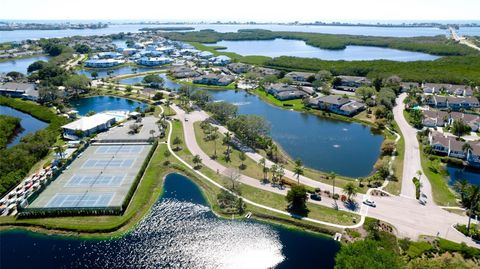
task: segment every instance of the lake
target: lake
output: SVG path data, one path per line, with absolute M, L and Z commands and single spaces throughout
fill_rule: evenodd
M 125 98 L 118 97 L 112 96 L 94 96 L 90 97 L 75 99 L 70 101 L 70 105 L 79 112 L 79 115 L 84 115 L 91 111 L 100 112 L 111 110 L 123 110 L 134 111 L 139 106 L 142 110 L 147 107 L 147 104 L 137 101 Z
M 164 80 L 164 87 L 170 89 L 176 90 L 180 88 L 182 85 L 173 81 L 167 77 L 168 76 L 164 73 L 159 73 L 161 74 L 157 74 Z M 126 84 L 130 85 L 141 84 L 145 76 L 138 76 L 136 77 L 132 77 L 118 80 L 119 83 L 122 84 Z
M 448 184 L 449 186 L 453 186 L 457 180 L 461 179 L 465 179 L 471 184 L 472 184 L 480 186 L 480 174 L 478 170 L 471 169 L 467 168 L 458 167 L 450 165 L 447 165 L 447 170 L 449 174 L 448 180 Z
M 411 28 L 399 27 L 350 26 L 324 26 L 302 25 L 257 24 L 247 25 L 211 24 L 188 24 L 182 25 L 160 24 L 145 25 L 137 24 L 113 24 L 106 28 L 99 29 L 43 30 L 25 30 L 3 31 L 0 36 L 0 43 L 12 41 L 20 41 L 28 39 L 53 38 L 73 36 L 105 35 L 126 32 L 138 33 L 140 28 L 149 27 L 169 27 L 173 26 L 192 27 L 196 30 L 212 29 L 218 32 L 235 32 L 241 29 L 263 29 L 275 31 L 284 31 L 307 32 L 333 34 L 364 35 L 375 36 L 404 37 L 425 36 L 448 35 L 448 30 L 443 30 L 438 28 L 424 27 Z M 480 35 L 480 27 L 467 27 L 459 29 L 459 33 L 467 35 Z
M 334 172 L 341 175 L 352 177 L 363 177 L 368 175 L 372 172 L 373 166 L 380 154 L 380 148 L 383 141 L 383 136 L 373 132 L 371 128 L 360 124 L 341 121 L 324 118 L 310 114 L 286 110 L 266 103 L 256 96 L 247 94 L 241 91 L 228 90 L 230 91 L 210 91 L 215 100 L 223 100 L 237 105 L 239 114 L 254 114 L 264 117 L 271 125 L 271 137 L 294 159 L 300 158 L 307 167 L 327 172 Z
M 237 41 L 221 41 L 214 44 L 205 44 L 226 47 L 225 51 L 232 52 L 245 56 L 252 55 L 259 55 L 271 57 L 287 56 L 291 56 L 307 58 L 316 58 L 326 60 L 345 60 L 349 61 L 372 60 L 377 60 L 382 59 L 396 61 L 418 61 L 420 60 L 429 61 L 437 59 L 440 57 L 424 53 L 405 51 L 393 49 L 367 46 L 348 46 L 343 50 L 335 50 L 321 49 L 313 46 L 307 45 L 304 41 L 300 40 L 275 39 L 273 40 L 259 40 Z
M 186 177 L 176 174 L 171 174 L 166 177 L 163 195 L 155 204 L 147 215 L 131 232 L 120 238 L 107 240 L 84 240 L 48 235 L 44 235 L 16 230 L 0 232 L 0 239 L 4 247 L 0 248 L 0 268 L 32 268 L 32 264 L 39 268 L 192 268 L 286 268 L 333 268 L 335 255 L 341 245 L 327 237 L 288 229 L 275 225 L 271 225 L 252 220 L 226 220 L 217 218 L 211 211 L 198 187 Z
M 7 144 L 7 148 L 11 147 L 19 143 L 22 138 L 28 134 L 34 133 L 37 131 L 47 127 L 48 123 L 39 120 L 35 118 L 30 115 L 9 107 L 5 106 L 0 106 L 0 114 L 5 115 L 12 116 L 20 119 L 21 131 L 11 140 L 9 144 Z
M 105 68 L 91 69 L 93 68 L 86 69 L 82 69 L 77 71 L 77 74 L 84 75 L 92 79 L 92 75 L 91 77 L 92 72 L 97 72 L 98 75 L 97 78 L 102 78 L 110 76 L 116 76 L 128 74 L 134 74 L 134 73 L 150 71 L 157 70 L 162 70 L 158 68 L 151 68 L 143 67 L 131 66 L 127 65 L 129 66 L 123 66 L 115 68 Z M 108 72 L 110 71 L 112 72 L 109 76 Z
M 37 56 L 12 60 L 1 62 L 0 63 L 0 73 L 7 73 L 13 71 L 19 72 L 25 74 L 27 74 L 27 70 L 29 65 L 36 61 L 47 61 L 51 58 L 48 56 L 44 55 L 42 56 Z

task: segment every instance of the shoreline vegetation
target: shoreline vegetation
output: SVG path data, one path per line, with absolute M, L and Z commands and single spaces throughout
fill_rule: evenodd
M 366 76 L 370 78 L 386 78 L 393 75 L 398 75 L 405 81 L 423 82 L 423 81 L 458 84 L 473 83 L 480 84 L 480 52 L 468 47 L 449 40 L 442 36 L 401 38 L 397 37 L 380 37 L 291 32 L 276 32 L 256 29 L 258 30 L 240 30 L 235 33 L 219 33 L 212 30 L 206 30 L 191 32 L 163 32 L 158 35 L 171 39 L 189 43 L 197 49 L 211 52 L 215 55 L 226 55 L 234 61 L 289 71 L 309 71 L 328 70 L 334 75 Z M 309 45 L 323 49 L 342 50 L 348 45 L 371 46 L 434 54 L 442 57 L 433 61 L 422 61 L 400 62 L 385 60 L 347 61 L 331 61 L 313 58 L 306 58 L 283 56 L 272 58 L 265 56 L 244 56 L 231 52 L 222 51 L 223 47 L 207 45 L 223 40 L 235 41 L 256 40 L 273 40 L 277 38 L 303 40 Z
M 21 127 L 19 118 L 14 117 L 0 114 L 0 149 L 2 149 L 6 147 L 15 136 Z

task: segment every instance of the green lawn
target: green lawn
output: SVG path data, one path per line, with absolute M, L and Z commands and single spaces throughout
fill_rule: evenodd
M 219 50 L 217 49 L 221 49 L 221 47 L 215 46 L 208 46 L 198 42 L 189 42 L 192 46 L 199 50 L 204 51 L 208 51 L 212 53 L 216 56 L 223 55 L 230 57 L 231 59 L 235 61 L 242 62 L 255 65 L 263 65 L 267 60 L 271 59 L 270 57 L 262 56 L 242 56 L 238 54 L 232 52 L 228 52 Z
M 420 152 L 423 171 L 428 178 L 432 186 L 433 198 L 436 204 L 444 206 L 454 206 L 458 205 L 455 193 L 449 188 L 446 179 L 447 176 L 444 166 L 438 158 L 432 161 L 423 153 L 423 146 L 420 147 L 421 152 Z

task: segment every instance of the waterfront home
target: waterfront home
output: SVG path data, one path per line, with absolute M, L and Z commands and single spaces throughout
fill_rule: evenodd
M 197 77 L 201 74 L 200 73 L 187 66 L 175 66 L 171 68 L 170 68 L 169 72 L 174 78 L 178 79 L 182 78 Z
M 437 153 L 444 154 L 450 157 L 461 159 L 468 159 L 468 155 L 470 150 L 464 150 L 464 145 L 467 143 L 456 139 L 456 137 L 449 135 L 444 134 L 439 132 L 434 131 L 429 133 L 429 143 L 433 151 Z M 473 145 L 478 145 L 479 141 L 472 142 L 468 142 L 473 149 Z M 471 160 L 478 160 L 478 155 L 476 156 L 471 156 Z M 474 152 L 478 153 L 478 149 Z
M 230 84 L 234 81 L 234 77 L 232 76 L 225 75 L 221 74 L 210 73 L 210 74 L 203 75 L 193 80 L 193 83 L 198 84 L 212 85 L 221 86 L 226 86 Z
M 364 103 L 347 97 L 334 95 L 327 95 L 329 96 L 318 97 L 320 98 L 315 98 L 310 102 L 310 106 L 329 111 L 339 114 L 343 115 L 350 116 L 354 115 L 364 110 L 366 107 Z
M 17 98 L 21 98 L 34 101 L 37 101 L 39 97 L 39 94 L 35 84 L 29 83 L 24 83 L 8 82 L 0 86 L 0 95 L 2 95 Z
M 213 57 L 214 56 L 213 53 L 212 53 L 208 51 L 200 51 L 202 52 L 198 53 L 198 57 L 202 59 L 208 59 Z
M 363 86 L 367 86 L 371 85 L 371 81 L 366 78 L 367 77 L 351 76 L 337 76 L 338 80 L 338 84 L 334 85 L 334 88 L 340 90 L 348 91 L 352 92 L 356 91 L 357 88 Z
M 116 116 L 103 113 L 98 113 L 91 116 L 81 118 L 75 121 L 70 123 L 63 126 L 62 127 L 64 137 L 71 140 L 76 140 L 84 136 L 88 136 L 108 129 L 116 122 Z
M 172 62 L 172 59 L 164 57 L 142 57 L 135 62 L 140 65 L 151 66 L 156 66 L 168 64 Z
M 456 112 L 452 112 L 450 113 L 449 114 L 449 120 L 448 124 L 450 125 L 454 122 L 458 120 L 461 120 L 471 128 L 471 131 L 476 132 L 479 130 L 480 124 L 480 117 L 477 115 L 464 113 Z
M 247 64 L 241 63 L 231 63 L 227 65 L 227 68 L 233 72 L 237 74 L 247 73 L 251 68 L 251 66 Z
M 280 83 L 276 83 L 274 84 L 270 84 L 270 85 L 266 87 L 266 91 L 270 94 L 272 94 L 276 99 L 284 101 L 287 100 L 300 99 L 305 97 L 309 95 L 306 92 L 302 91 L 301 88 L 294 86 L 286 84 Z
M 463 85 L 440 84 L 437 83 L 423 83 L 422 86 L 423 92 L 426 94 L 445 94 L 459 96 L 471 96 L 473 95 L 473 91 L 469 86 Z
M 480 165 L 480 142 L 479 144 L 477 140 L 477 143 L 470 143 L 471 149 L 468 150 L 466 159 L 469 165 L 478 166 Z
M 449 151 L 450 141 L 452 137 L 450 136 L 445 135 L 442 133 L 434 131 L 433 131 L 429 133 L 429 143 L 433 151 L 437 153 L 441 153 L 447 155 L 448 155 Z
M 117 52 L 100 52 L 93 58 L 102 59 L 118 59 L 122 57 L 122 54 L 121 54 Z
M 254 69 L 254 72 L 262 76 L 277 76 L 277 77 L 282 73 L 278 70 L 269 68 L 260 67 L 258 67 Z
M 85 61 L 85 67 L 98 68 L 107 68 L 117 66 L 124 63 L 124 60 L 110 59 L 92 59 Z
M 163 53 L 159 51 L 153 50 L 151 51 L 142 51 L 139 53 L 140 57 L 159 57 L 163 56 Z
M 221 56 L 214 57 L 209 60 L 215 65 L 226 65 L 230 63 L 231 61 L 230 57 L 223 55 L 219 55 Z
M 291 79 L 296 82 L 310 82 L 314 80 L 315 79 L 315 75 L 314 73 L 304 72 L 290 72 L 285 75 L 285 78 L 287 78 Z

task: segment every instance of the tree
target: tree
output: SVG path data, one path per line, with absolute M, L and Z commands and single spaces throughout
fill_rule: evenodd
M 226 132 L 225 135 L 224 139 L 223 137 L 223 142 L 226 146 L 227 144 L 227 149 L 225 153 L 225 159 L 227 162 L 230 161 L 230 146 L 232 139 L 232 134 L 230 132 Z
M 382 79 L 377 77 L 377 78 L 374 79 L 372 83 L 372 84 L 374 87 L 376 91 L 380 91 L 380 90 L 382 87 Z
M 176 136 L 173 141 L 174 146 L 175 144 L 175 149 L 176 151 L 180 150 L 180 149 L 179 145 L 183 142 L 182 141 L 178 136 Z
M 348 200 L 352 200 L 352 197 L 356 196 L 357 192 L 357 188 L 351 181 L 344 186 L 343 192 L 348 196 Z
M 211 102 L 206 105 L 205 109 L 213 114 L 213 118 L 224 124 L 229 120 L 237 116 L 238 107 L 230 103 L 222 101 L 223 102 Z
M 58 147 L 57 145 L 54 149 L 54 152 L 59 155 L 61 159 L 64 159 L 65 148 L 64 150 L 63 146 L 58 145 Z
M 329 178 L 331 178 L 333 181 L 333 188 L 332 195 L 335 195 L 335 185 L 336 173 L 332 171 L 331 173 L 330 171 Z
M 246 167 L 246 165 L 244 163 L 246 159 L 246 155 L 245 152 L 241 151 L 239 153 L 239 158 L 241 162 L 240 169 L 244 170 Z
M 361 97 L 364 102 L 369 98 L 373 97 L 374 96 L 376 92 L 375 89 L 374 89 L 370 87 L 362 86 L 363 87 L 359 87 L 355 92 L 355 94 Z
M 332 75 L 330 71 L 326 70 L 320 70 L 317 74 L 316 76 L 318 80 L 323 81 L 327 81 L 331 79 L 332 77 Z
M 129 132 L 133 134 L 134 134 L 138 133 L 141 127 L 139 124 L 134 123 L 130 125 L 129 128 Z
M 367 239 L 368 240 L 360 240 L 343 246 L 336 255 L 335 260 L 335 269 L 382 269 L 386 268 L 391 269 L 399 269 L 403 268 L 403 263 L 399 256 L 393 251 L 383 246 L 381 242 L 379 242 Z
M 164 84 L 164 79 L 157 74 L 148 74 L 150 75 L 146 75 L 143 79 L 142 82 L 149 85 L 150 87 L 155 88 L 163 88 Z
M 471 235 L 470 234 L 471 219 L 472 217 L 475 213 L 475 209 L 478 209 L 478 205 L 480 201 L 480 186 L 476 185 L 471 185 L 468 189 L 467 196 L 466 198 L 468 202 L 469 206 L 468 218 L 467 231 L 467 236 Z
M 29 65 L 27 71 L 29 73 L 39 70 L 45 67 L 47 63 L 48 62 L 42 61 L 35 61 L 35 62 Z
M 471 143 L 466 143 L 462 146 L 462 150 L 467 153 L 471 150 L 472 150 L 472 148 L 470 144 Z
M 84 54 L 89 53 L 91 50 L 89 46 L 84 44 L 78 44 L 74 46 L 74 48 L 77 53 Z
M 154 131 L 153 129 L 149 131 L 149 132 L 152 137 L 152 141 L 154 139 L 155 129 Z
M 300 185 L 299 179 L 300 175 L 303 175 L 304 173 L 303 164 L 301 160 L 299 159 L 295 160 L 294 174 L 297 178 L 298 185 L 299 183 Z
M 236 137 L 249 146 L 253 147 L 257 146 L 258 137 L 267 136 L 270 131 L 270 125 L 263 117 L 255 115 L 241 115 L 237 117 L 232 119 L 227 122 L 228 129 L 232 131 L 236 134 Z
M 171 100 L 169 99 L 167 99 L 165 103 L 165 104 L 168 109 L 168 113 L 171 114 L 171 109 L 170 104 L 171 106 Z
M 462 204 L 465 206 L 466 196 L 468 191 L 469 185 L 470 187 L 468 180 L 464 179 L 459 179 L 455 182 L 454 186 L 454 190 L 458 192 L 460 195 Z
M 125 89 L 126 92 L 129 93 L 133 90 L 133 87 L 131 85 L 127 85 Z
M 97 71 L 93 71 L 91 74 L 91 76 L 93 79 L 97 79 L 97 78 L 99 75 Z
M 201 166 L 202 160 L 201 158 L 198 154 L 194 156 L 192 160 L 192 161 L 194 164 L 194 169 L 199 169 Z
M 268 167 L 266 167 L 266 159 L 262 157 L 259 161 L 259 165 L 260 164 L 262 165 L 263 179 L 267 179 L 268 177 Z
M 288 208 L 289 212 L 303 216 L 308 214 L 308 210 L 306 204 L 306 203 L 308 199 L 307 192 L 304 186 L 302 185 L 293 185 L 287 194 L 286 199 L 288 203 Z
M 462 119 L 455 119 L 453 123 L 451 128 L 451 132 L 458 137 L 460 137 L 464 135 L 469 132 L 470 132 L 471 128 L 466 124 L 464 122 Z
M 156 101 L 159 100 L 163 99 L 163 93 L 159 91 L 157 91 L 152 98 L 152 99 Z
M 414 127 L 419 129 L 423 127 L 423 119 L 424 117 L 421 111 L 416 109 L 411 109 L 409 112 L 411 120 L 411 124 L 412 123 Z
M 16 80 L 24 77 L 25 76 L 21 73 L 16 71 L 12 71 L 10 72 L 9 72 L 5 75 L 8 77 L 13 78 L 11 79 Z
M 241 175 L 238 169 L 227 169 L 226 174 L 227 178 L 231 184 L 231 191 L 238 193 L 238 184 L 237 184 L 240 180 L 241 179 Z
M 196 90 L 191 94 L 190 99 L 195 102 L 198 106 L 203 107 L 208 103 L 213 100 L 213 98 L 211 94 L 204 90 Z
M 358 177 L 358 183 L 360 188 L 363 187 L 363 181 L 366 179 L 364 177 L 360 177 L 359 179 Z
M 376 163 L 375 162 L 374 168 L 379 176 L 379 177 L 383 179 L 387 177 L 388 176 L 390 172 L 389 170 L 389 166 L 388 161 L 379 159 Z

